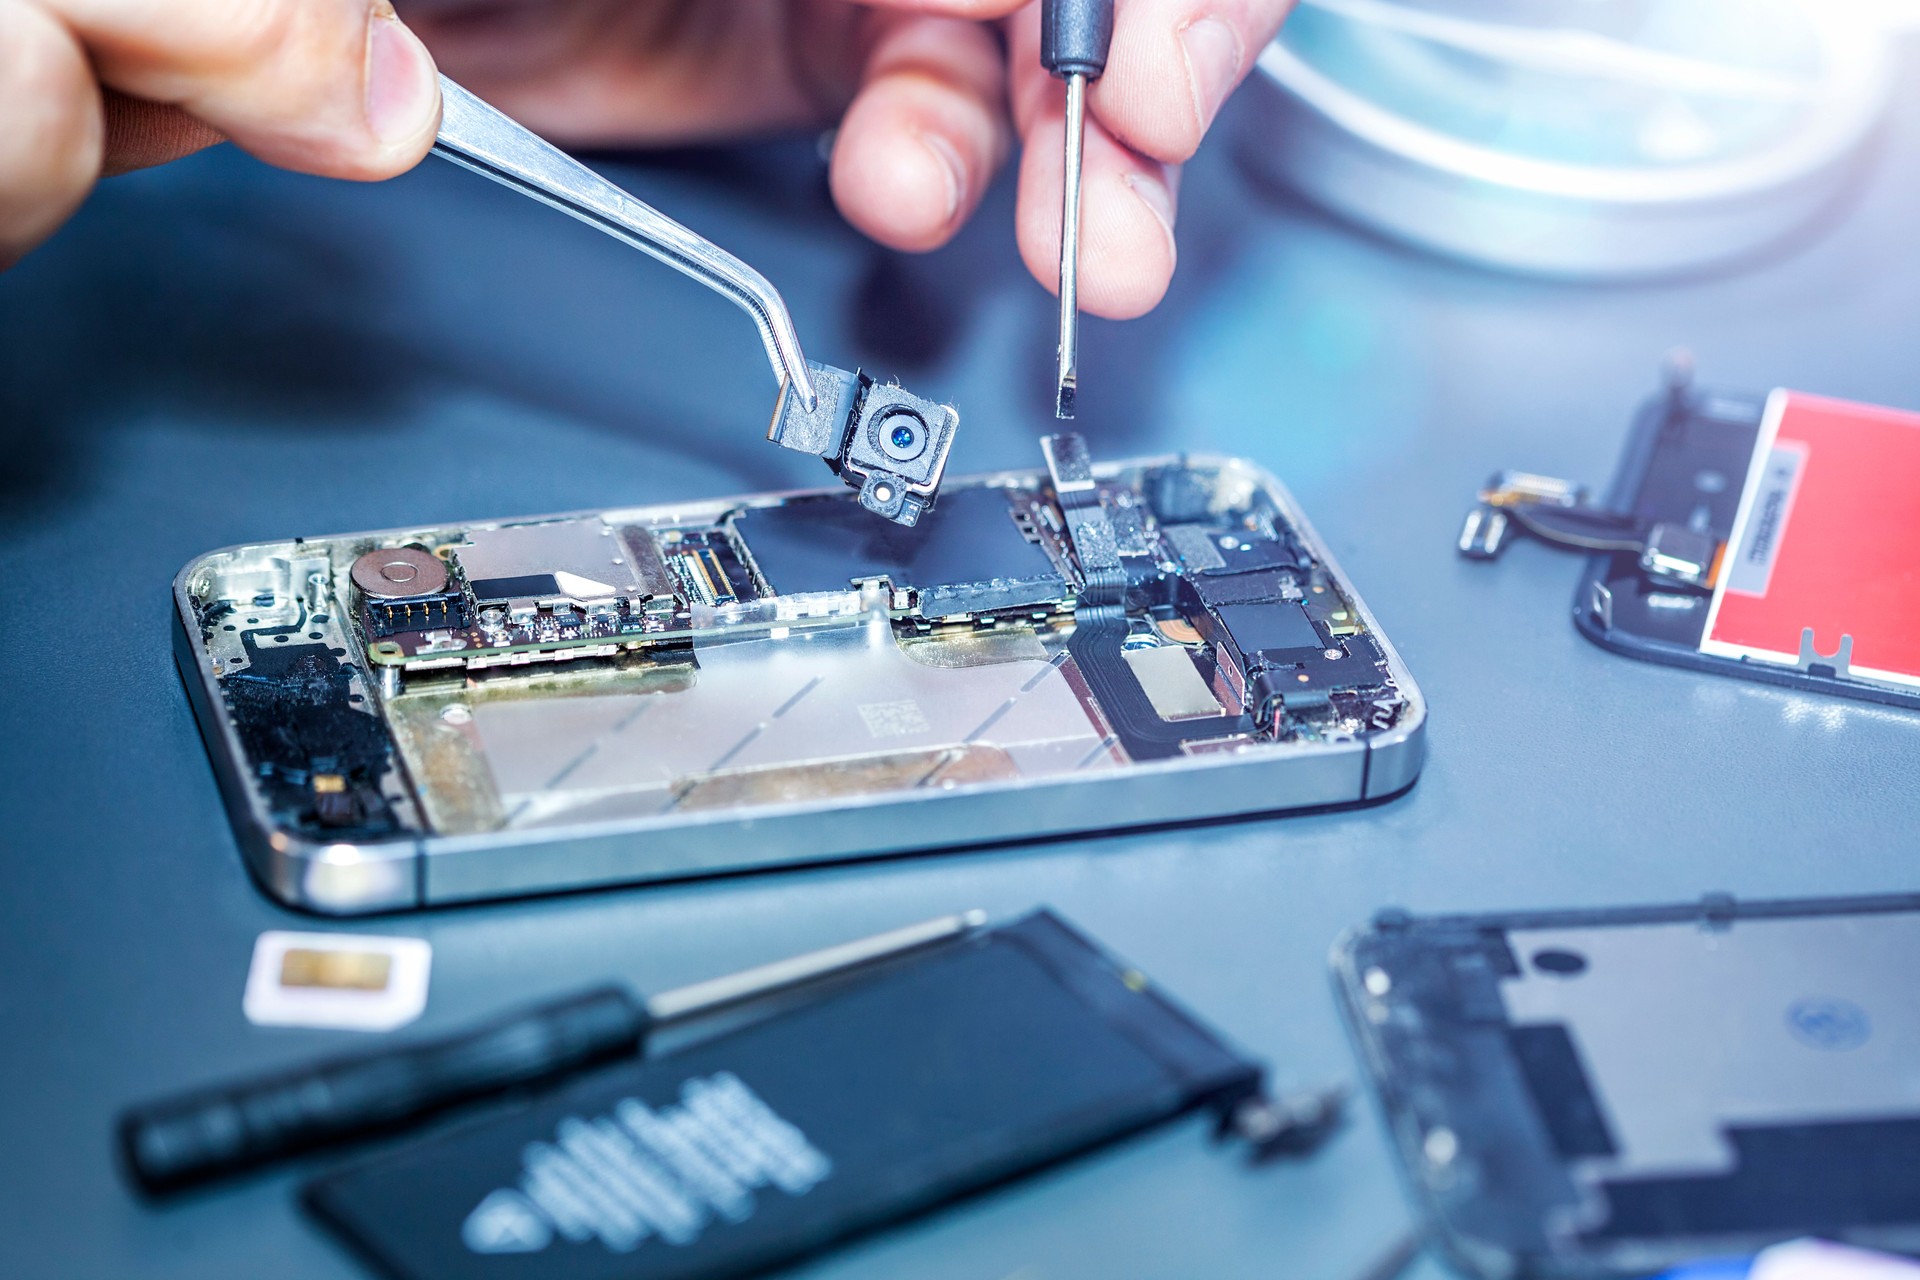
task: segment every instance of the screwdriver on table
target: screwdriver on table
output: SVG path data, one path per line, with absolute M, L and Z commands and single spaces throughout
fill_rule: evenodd
M 165 1192 L 368 1132 L 390 1132 L 454 1103 L 561 1077 L 598 1063 L 639 1054 L 652 1031 L 969 934 L 986 922 L 978 910 L 936 919 L 644 998 L 615 985 L 544 1003 L 450 1037 L 326 1061 L 291 1073 L 211 1089 L 135 1108 L 120 1120 L 119 1140 L 129 1169 L 147 1191 Z
M 1114 16 L 1114 0 L 1043 0 L 1040 59 L 1047 72 L 1066 82 L 1065 157 L 1059 286 L 1060 330 L 1056 416 L 1062 419 L 1074 418 L 1077 390 L 1078 315 L 1077 282 L 1082 169 L 1087 88 L 1104 72 L 1110 47 Z

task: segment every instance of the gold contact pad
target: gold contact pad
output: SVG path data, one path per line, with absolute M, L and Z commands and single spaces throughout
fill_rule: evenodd
M 279 979 L 282 987 L 384 991 L 391 979 L 392 956 L 378 952 L 336 951 L 296 948 L 285 952 L 281 961 Z

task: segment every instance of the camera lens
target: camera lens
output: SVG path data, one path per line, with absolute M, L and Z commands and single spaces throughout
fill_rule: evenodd
M 927 445 L 928 432 L 924 421 L 911 412 L 903 410 L 889 415 L 877 424 L 876 434 L 882 451 L 896 461 L 909 461 L 923 453 Z

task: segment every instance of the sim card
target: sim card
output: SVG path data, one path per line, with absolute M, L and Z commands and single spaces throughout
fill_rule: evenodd
M 257 938 L 242 1005 L 246 1016 L 253 1024 L 377 1031 L 392 1030 L 416 1020 L 425 1009 L 431 963 L 431 944 L 416 938 L 268 931 Z
M 1700 646 L 1703 654 L 1801 666 L 1825 665 L 1850 678 L 1920 688 L 1920 414 L 1780 390 L 1768 399 Z

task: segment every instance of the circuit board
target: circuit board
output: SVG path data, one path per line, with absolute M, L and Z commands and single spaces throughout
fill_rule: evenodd
M 668 824 L 963 794 L 978 790 L 1128 774 L 1147 766 L 1217 764 L 1347 750 L 1414 735 L 1424 712 L 1366 612 L 1268 478 L 1239 461 L 1162 460 L 1095 469 L 1076 436 L 1046 441 L 1049 470 L 954 481 L 914 526 L 874 520 L 847 492 L 810 493 L 274 544 L 205 556 L 180 579 L 189 648 L 240 748 L 239 784 L 269 830 L 313 842 L 546 834 L 611 823 Z M 1185 809 L 1237 811 L 1251 803 L 1226 796 L 1183 799 Z M 936 842 L 895 826 L 900 846 Z

